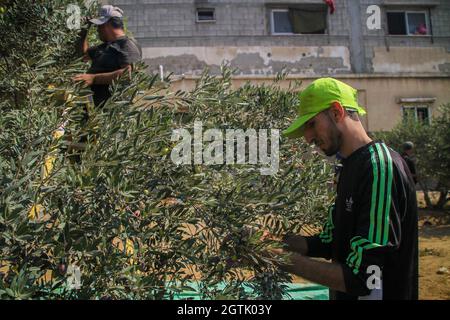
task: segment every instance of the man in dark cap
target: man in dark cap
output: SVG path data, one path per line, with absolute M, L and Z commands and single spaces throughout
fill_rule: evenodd
M 142 51 L 140 47 L 134 39 L 127 37 L 124 30 L 123 19 L 123 12 L 120 8 L 109 5 L 105 5 L 101 7 L 99 17 L 94 19 L 90 19 L 88 23 L 88 28 L 81 30 L 81 44 L 80 48 L 86 62 L 91 59 L 92 63 L 86 74 L 81 74 L 74 77 L 74 81 L 83 81 L 86 85 L 91 87 L 95 106 L 101 106 L 111 95 L 109 88 L 110 84 L 124 73 L 130 71 L 133 63 L 140 61 L 142 57 Z M 100 39 L 103 43 L 94 47 L 89 47 L 87 38 L 89 27 L 93 24 L 97 26 L 98 34 Z

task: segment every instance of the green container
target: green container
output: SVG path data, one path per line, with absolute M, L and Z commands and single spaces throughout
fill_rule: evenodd
M 286 296 L 282 299 L 287 300 L 329 300 L 329 293 L 328 288 L 320 285 L 314 284 L 292 283 L 286 283 L 285 285 L 288 287 Z M 190 283 L 188 286 L 195 290 L 191 291 L 186 290 L 179 293 L 174 294 L 174 300 L 200 300 L 200 296 L 197 283 Z M 244 284 L 243 287 L 246 292 L 251 292 L 251 288 Z M 222 289 L 225 287 L 225 283 L 221 283 L 217 285 L 218 289 Z

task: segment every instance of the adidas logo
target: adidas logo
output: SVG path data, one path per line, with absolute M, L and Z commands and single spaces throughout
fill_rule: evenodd
M 349 197 L 351 198 L 346 199 L 345 210 L 348 212 L 352 212 L 352 210 L 353 200 L 351 196 Z

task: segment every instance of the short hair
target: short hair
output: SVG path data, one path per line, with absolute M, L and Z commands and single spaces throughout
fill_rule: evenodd
M 404 151 L 412 150 L 414 147 L 414 143 L 410 141 L 407 141 L 403 143 L 403 147 L 402 145 Z
M 343 107 L 345 114 L 351 119 L 356 121 L 360 121 L 359 117 L 358 116 L 358 111 L 352 108 L 348 107 Z M 330 108 L 329 108 L 325 110 L 328 112 L 332 109 Z
M 124 27 L 123 21 L 122 18 L 118 17 L 114 17 L 110 18 L 108 22 L 109 22 L 114 29 L 123 29 Z

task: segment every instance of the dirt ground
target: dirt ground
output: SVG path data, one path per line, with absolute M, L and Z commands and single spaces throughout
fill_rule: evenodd
M 450 300 L 450 212 L 435 212 L 421 209 L 419 215 L 419 299 L 429 299 Z M 447 268 L 442 272 L 437 272 L 441 268 Z
M 425 205 L 422 192 L 418 192 L 417 195 L 419 210 L 419 299 L 429 299 L 450 300 L 450 209 L 448 205 L 445 211 L 435 211 L 424 209 Z M 431 194 L 432 201 L 436 203 L 438 194 Z M 438 272 L 440 268 L 446 268 L 447 271 Z

